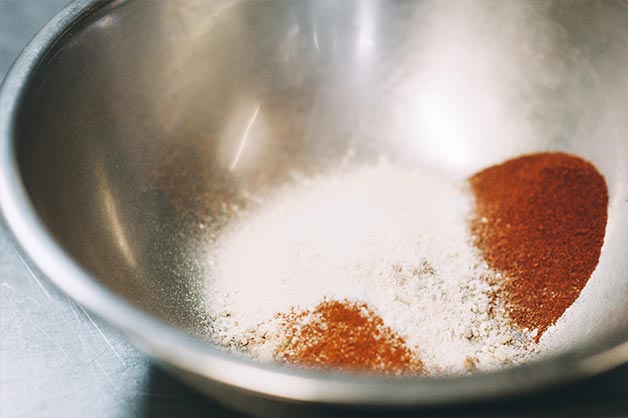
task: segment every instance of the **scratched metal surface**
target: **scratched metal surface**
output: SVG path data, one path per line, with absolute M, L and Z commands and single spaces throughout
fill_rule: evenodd
M 235 414 L 182 385 L 153 365 L 145 355 L 132 346 L 127 339 L 75 304 L 45 281 L 32 274 L 21 261 L 4 228 L 0 224 L 0 417 L 146 417 L 231 416 Z M 628 365 L 591 380 L 534 396 L 503 402 L 445 409 L 420 411 L 420 415 L 477 416 L 628 416 Z M 43 23 L 65 4 L 67 0 L 0 0 L 0 79 L 20 50 Z

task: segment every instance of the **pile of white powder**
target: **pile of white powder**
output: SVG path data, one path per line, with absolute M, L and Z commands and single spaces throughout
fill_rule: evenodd
M 273 360 L 278 346 L 282 344 L 279 324 L 274 314 L 295 309 L 312 309 L 325 298 L 339 300 L 348 299 L 367 303 L 387 326 L 404 338 L 423 363 L 428 374 L 459 373 L 476 369 L 487 370 L 521 362 L 534 353 L 535 345 L 532 341 L 536 330 L 519 330 L 505 318 L 502 306 L 490 299 L 492 290 L 485 278 L 492 274 L 472 244 L 468 222 L 473 201 L 462 180 L 454 179 L 423 169 L 407 169 L 383 161 L 374 165 L 334 174 L 297 180 L 266 199 L 231 224 L 218 239 L 211 257 L 212 273 L 207 283 L 210 313 L 213 319 L 212 339 L 224 347 L 263 360 Z

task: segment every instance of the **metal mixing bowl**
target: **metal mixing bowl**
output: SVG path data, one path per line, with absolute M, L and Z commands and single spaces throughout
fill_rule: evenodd
M 483 1 L 216 1 L 98 1 L 78 0 L 52 19 L 23 52 L 3 83 L 0 99 L 0 177 L 2 214 L 20 247 L 36 268 L 76 300 L 121 329 L 162 364 L 198 388 L 241 408 L 288 404 L 410 406 L 439 404 L 510 395 L 598 373 L 628 360 L 628 255 L 626 243 L 628 220 L 628 2 L 551 1 L 537 2 Z M 264 194 L 289 180 L 293 172 L 316 174 L 337 166 L 351 149 L 353 164 L 362 164 L 383 154 L 403 164 L 427 164 L 464 174 L 519 154 L 543 150 L 561 150 L 577 154 L 593 162 L 605 176 L 610 190 L 609 224 L 598 278 L 606 283 L 597 307 L 588 318 L 593 325 L 577 336 L 577 344 L 524 366 L 470 376 L 434 378 L 388 378 L 309 372 L 273 365 L 264 365 L 226 354 L 205 341 L 207 325 L 203 287 L 208 231 L 217 232 L 229 220 L 225 208 L 244 203 L 243 190 Z

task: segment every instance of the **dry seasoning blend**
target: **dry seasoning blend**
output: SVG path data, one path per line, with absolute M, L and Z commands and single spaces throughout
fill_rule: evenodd
M 603 243 L 607 218 L 608 194 L 605 180 L 593 165 L 578 157 L 556 152 L 523 156 L 483 170 L 469 179 L 475 199 L 475 209 L 471 225 L 476 244 L 491 268 L 504 273 L 505 279 L 501 282 L 499 296 L 506 300 L 511 318 L 521 327 L 538 328 L 537 340 L 546 329 L 555 322 L 576 299 L 597 265 Z
M 468 220 L 473 200 L 463 181 L 423 167 L 404 167 L 383 161 L 375 164 L 314 177 L 300 178 L 268 197 L 254 210 L 249 210 L 225 229 L 212 253 L 214 266 L 207 283 L 211 310 L 214 341 L 236 352 L 243 352 L 262 361 L 288 360 L 310 365 L 316 362 L 321 368 L 335 362 L 347 369 L 357 365 L 329 357 L 328 349 L 368 350 L 372 341 L 363 328 L 344 327 L 353 308 L 334 311 L 348 315 L 323 315 L 326 309 L 337 305 L 318 306 L 326 297 L 328 301 L 348 300 L 366 304 L 423 364 L 425 374 L 463 373 L 470 369 L 489 370 L 524 361 L 534 350 L 531 335 L 512 325 L 499 301 L 490 301 L 495 289 L 485 279 L 491 272 L 472 243 Z M 288 353 L 283 349 L 291 331 L 286 328 L 281 314 L 293 311 L 317 311 L 322 321 L 300 322 L 318 342 L 310 351 L 297 351 L 298 338 Z M 329 333 L 320 332 L 325 323 Z
M 335 175 L 304 179 L 285 189 L 233 225 L 218 241 L 211 262 L 215 273 L 207 283 L 214 318 L 212 336 L 216 343 L 259 359 L 281 361 L 309 367 L 401 374 L 408 373 L 447 374 L 479 369 L 488 370 L 525 361 L 538 350 L 534 342 L 574 302 L 598 262 L 604 235 L 608 197 L 604 180 L 591 164 L 560 152 L 529 155 L 485 169 L 469 179 L 474 202 L 458 181 L 424 169 L 404 169 L 385 162 Z

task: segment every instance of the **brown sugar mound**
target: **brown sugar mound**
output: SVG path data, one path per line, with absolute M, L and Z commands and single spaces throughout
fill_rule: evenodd
M 563 314 L 579 295 L 598 263 L 604 238 L 607 219 L 608 193 L 605 180 L 592 164 L 580 158 L 562 153 L 553 152 L 528 155 L 480 171 L 469 179 L 475 199 L 475 210 L 470 224 L 475 242 L 490 267 L 506 276 L 500 293 L 509 308 L 511 319 L 520 326 L 539 330 L 538 337 Z
M 372 311 L 366 304 L 347 301 L 324 300 L 311 311 L 306 310 L 287 314 L 280 314 L 286 322 L 286 343 L 276 352 L 279 357 L 290 363 L 308 367 L 328 369 L 333 368 L 347 371 L 370 372 L 386 374 L 417 374 L 422 372 L 423 364 L 407 346 L 405 340 L 383 324 L 383 320 Z

